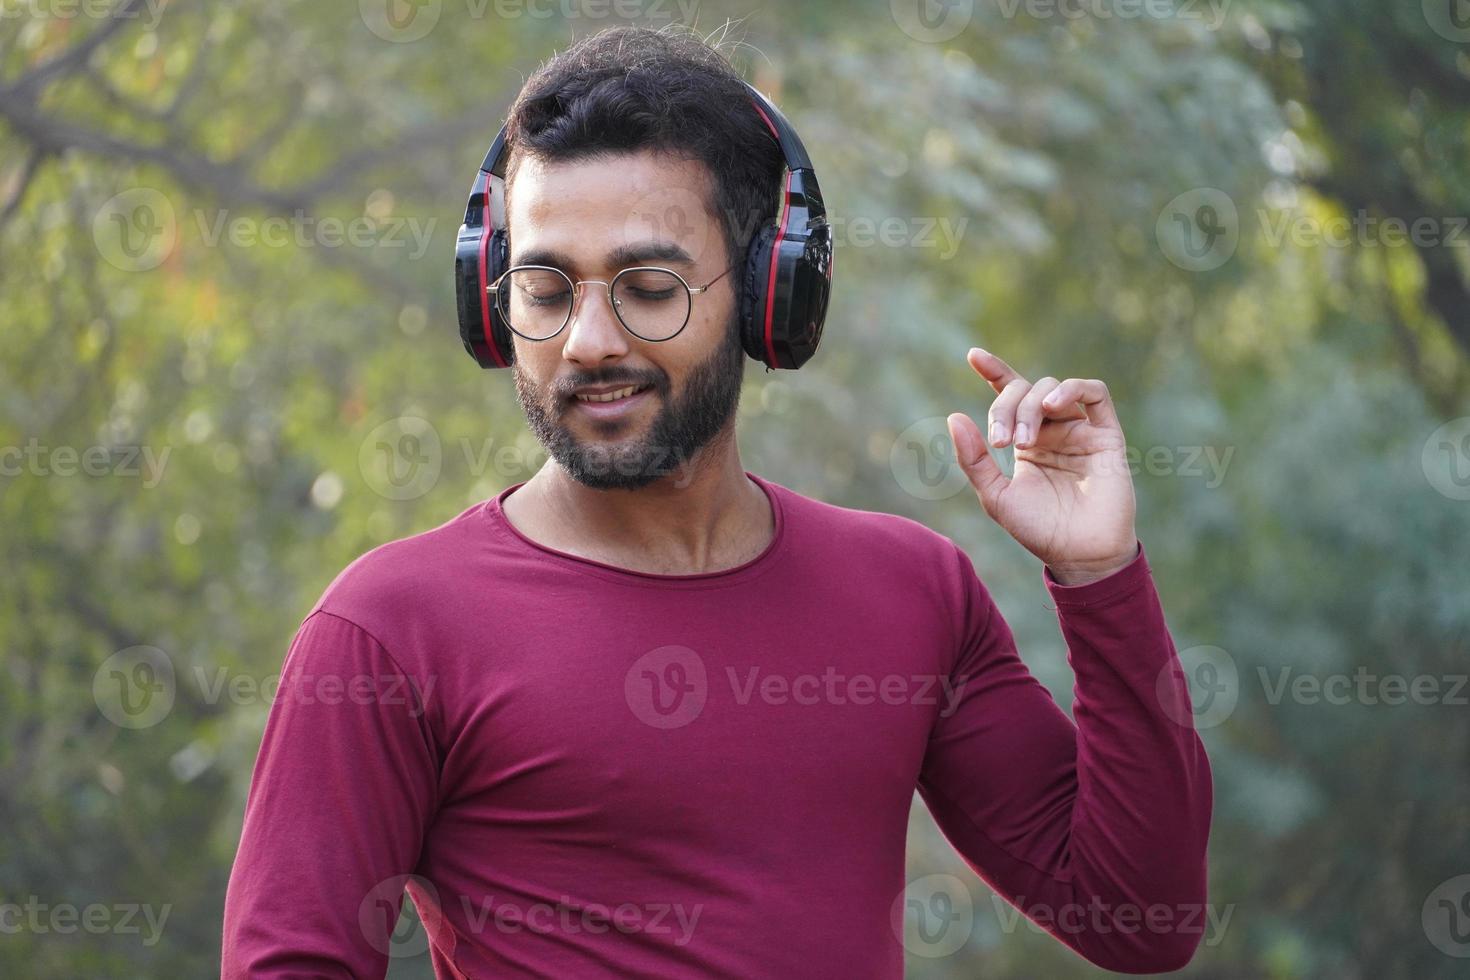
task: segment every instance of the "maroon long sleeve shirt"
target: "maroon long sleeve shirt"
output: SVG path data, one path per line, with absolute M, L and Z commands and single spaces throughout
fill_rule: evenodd
M 288 652 L 257 761 L 224 913 L 224 977 L 377 977 L 419 938 L 440 977 L 901 977 L 906 825 L 916 788 L 949 841 L 986 882 L 1084 957 L 1113 971 L 1150 972 L 1179 968 L 1196 948 L 1206 895 L 1206 847 L 1212 803 L 1210 765 L 1189 717 L 1187 688 L 1144 555 L 1102 581 L 1066 588 L 1045 573 L 1076 675 L 1074 724 L 1018 658 L 1011 633 L 966 556 L 951 540 L 903 517 L 831 506 L 751 474 L 774 505 L 775 537 L 761 555 L 731 570 L 691 575 L 642 574 L 549 549 L 521 535 L 500 509 L 513 487 L 431 531 L 375 549 L 344 570 L 305 620 Z M 426 925 L 421 936 L 390 942 L 405 885 Z

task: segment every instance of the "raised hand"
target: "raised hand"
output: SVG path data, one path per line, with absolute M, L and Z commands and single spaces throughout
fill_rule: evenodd
M 969 365 L 998 393 L 988 415 L 989 446 L 1015 445 L 1015 468 L 1008 479 L 986 450 L 987 438 L 968 415 L 956 412 L 947 418 L 958 459 L 986 512 L 1020 544 L 1043 561 L 1057 580 L 1066 585 L 1085 584 L 1121 569 L 1136 557 L 1135 502 L 1124 437 L 1108 389 L 1101 380 L 1045 377 L 1032 384 L 994 354 L 975 347 L 968 354 Z

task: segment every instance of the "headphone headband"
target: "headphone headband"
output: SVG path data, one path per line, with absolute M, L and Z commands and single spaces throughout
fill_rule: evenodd
M 798 369 L 814 353 L 820 338 L 830 287 L 833 244 L 815 171 L 805 147 L 787 119 L 763 93 L 746 83 L 753 105 L 779 144 L 787 172 L 782 204 L 776 224 L 760 229 L 750 243 L 739 294 L 742 346 L 750 356 L 772 368 Z M 509 367 L 515 357 L 512 333 L 485 291 L 509 266 L 509 248 L 504 205 L 505 172 L 508 160 L 507 129 L 504 125 L 488 149 L 472 187 L 456 247 L 456 292 L 461 337 L 467 351 L 483 368 Z

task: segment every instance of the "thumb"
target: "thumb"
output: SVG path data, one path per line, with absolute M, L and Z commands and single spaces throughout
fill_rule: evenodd
M 947 417 L 948 428 L 955 448 L 957 460 L 986 510 L 993 517 L 1001 494 L 1009 482 L 989 453 L 982 434 L 972 419 L 962 413 L 954 413 Z

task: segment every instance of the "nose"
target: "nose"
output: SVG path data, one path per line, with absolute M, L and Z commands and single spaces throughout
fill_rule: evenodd
M 617 360 L 629 352 L 629 336 L 614 312 L 608 288 L 601 283 L 586 281 L 576 286 L 577 293 L 572 319 L 567 328 L 568 334 L 563 350 L 563 358 L 584 367 L 593 367 L 609 360 Z

